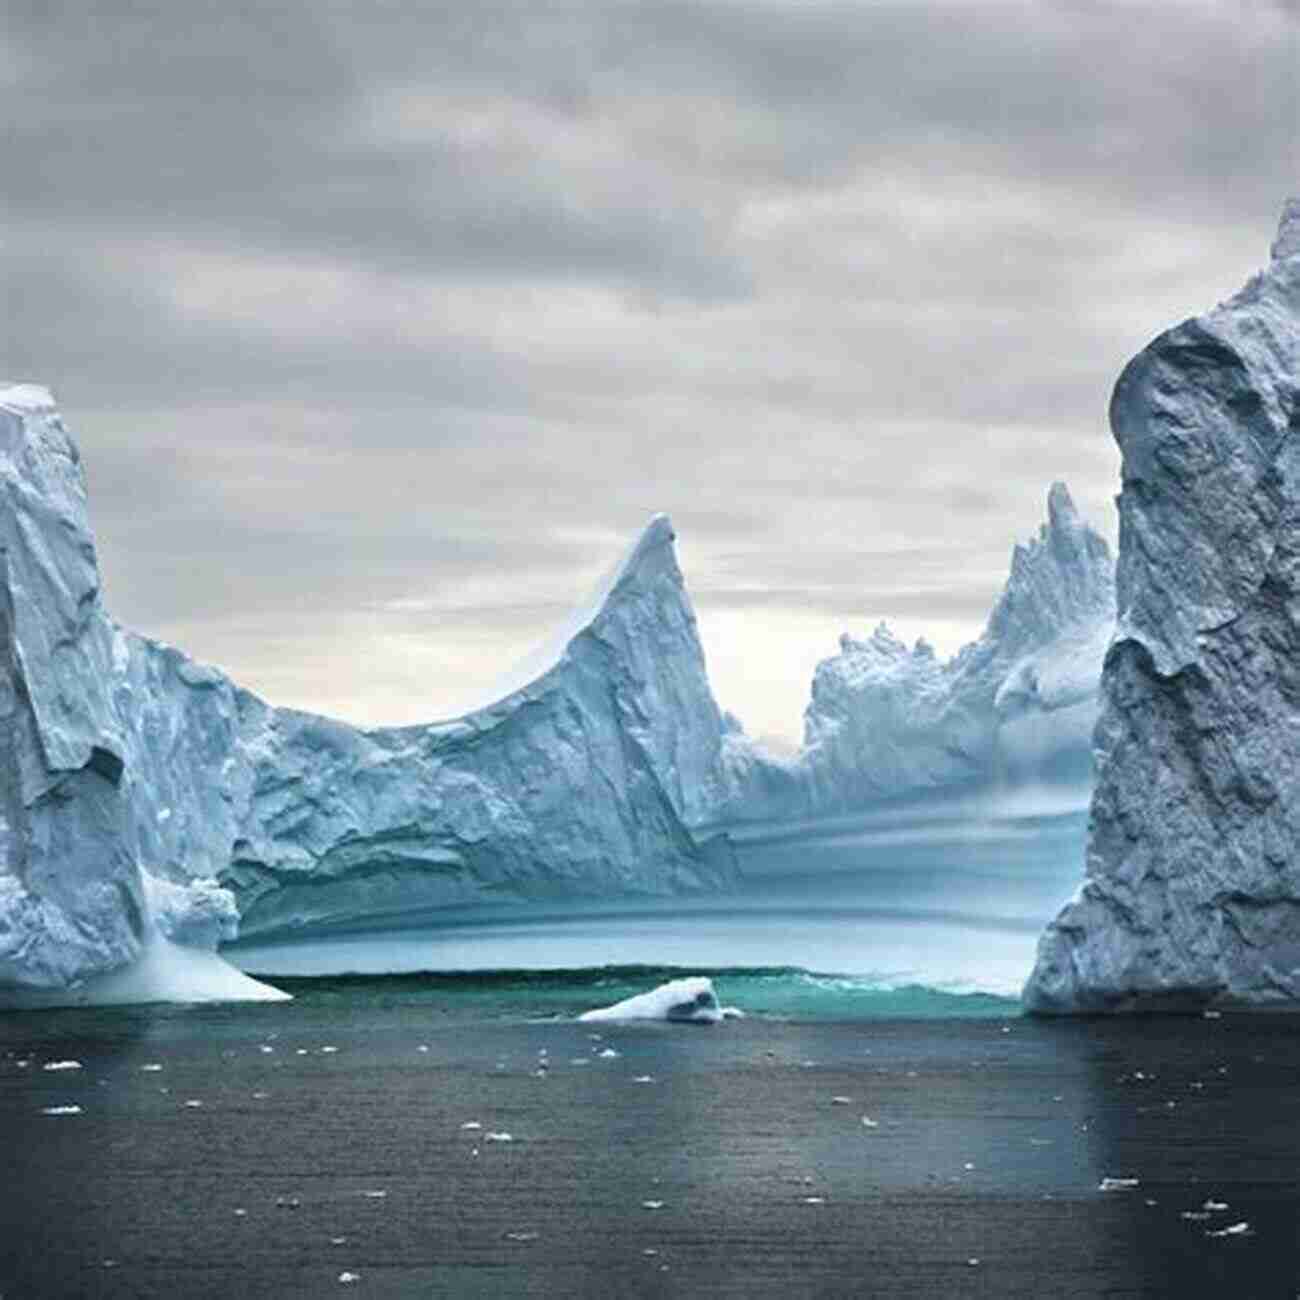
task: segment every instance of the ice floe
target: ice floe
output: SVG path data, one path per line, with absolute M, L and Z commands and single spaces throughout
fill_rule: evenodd
M 688 977 L 670 981 L 652 990 L 623 1000 L 610 1006 L 587 1011 L 578 1018 L 582 1021 L 658 1020 L 695 1023 L 717 1023 L 725 1017 L 710 979 L 703 977 Z M 613 1050 L 607 1048 L 603 1055 Z

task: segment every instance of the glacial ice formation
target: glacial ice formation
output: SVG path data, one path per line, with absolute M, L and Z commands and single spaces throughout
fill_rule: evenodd
M 424 726 L 364 730 L 308 713 L 272 708 L 213 669 L 114 625 L 103 605 L 79 455 L 46 390 L 33 386 L 0 387 L 0 541 L 5 567 L 0 593 L 4 666 L 0 740 L 0 989 L 57 991 L 129 966 L 157 936 L 203 948 L 241 934 L 354 926 L 457 903 L 711 889 L 732 883 L 735 865 L 725 839 L 698 840 L 689 829 L 714 804 L 722 729 L 666 517 L 656 516 L 580 615 L 491 702 L 465 716 Z
M 579 1016 L 581 1022 L 609 1022 L 643 1020 L 658 1020 L 694 1023 L 717 1023 L 726 1018 L 710 979 L 703 977 L 687 977 L 669 981 L 647 992 L 630 997 L 610 1006 L 591 1010 Z
M 805 745 L 797 759 L 788 763 L 757 751 L 736 728 L 724 735 L 722 764 L 733 817 L 813 816 L 848 812 L 872 803 L 1008 782 L 1089 780 L 1100 668 L 1114 627 L 1114 571 L 1106 541 L 1080 518 L 1065 484 L 1055 483 L 1048 496 L 1048 521 L 1034 540 L 1013 550 L 1010 576 L 981 637 L 945 663 L 923 639 L 910 649 L 882 623 L 867 640 L 841 637 L 841 653 L 818 664 L 805 717 Z
M 1044 934 L 1023 998 L 1029 1010 L 1050 1013 L 1188 1008 L 1216 1004 L 1291 1005 L 1300 994 L 1300 199 L 1288 202 L 1269 266 L 1227 302 L 1162 334 L 1128 364 L 1115 386 L 1109 416 L 1123 459 L 1117 633 L 1106 661 L 1085 883 Z

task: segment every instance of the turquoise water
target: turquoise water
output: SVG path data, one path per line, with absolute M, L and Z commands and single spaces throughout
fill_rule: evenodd
M 446 1003 L 448 1015 L 493 1018 L 566 1016 L 614 1002 L 683 975 L 709 975 L 723 1001 L 754 1015 L 817 1020 L 960 1017 L 1014 1014 L 1042 929 L 1081 880 L 1086 820 L 1083 795 L 1053 793 L 1007 801 L 953 801 L 813 824 L 748 827 L 733 836 L 742 874 L 741 888 L 723 897 L 643 898 L 481 906 L 406 917 L 400 927 L 240 943 L 224 953 L 241 968 L 289 988 L 299 998 L 353 997 Z
M 896 984 L 883 976 L 818 973 L 792 967 L 716 968 L 631 965 L 557 970 L 504 970 L 376 976 L 266 977 L 294 995 L 305 1012 L 333 1005 L 384 1010 L 426 1007 L 444 1021 L 570 1019 L 587 1010 L 608 1005 L 687 974 L 711 977 L 723 1006 L 734 1006 L 750 1016 L 807 1021 L 847 1021 L 884 1018 L 923 1019 L 1007 1017 L 1020 1013 L 1016 998 L 908 983 Z

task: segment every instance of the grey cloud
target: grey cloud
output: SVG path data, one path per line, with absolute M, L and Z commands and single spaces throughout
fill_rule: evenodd
M 776 3 L 347 5 L 285 0 L 272 6 L 18 0 L 5 10 L 6 218 L 2 369 L 56 386 L 84 446 L 112 604 L 127 621 L 194 634 L 224 660 L 315 691 L 348 665 L 357 616 L 369 620 L 367 673 L 394 694 L 412 679 L 384 638 L 447 646 L 445 673 L 471 672 L 493 644 L 534 634 L 652 509 L 672 510 L 702 611 L 750 611 L 769 640 L 797 613 L 855 620 L 879 613 L 979 625 L 1000 583 L 1011 541 L 1036 528 L 1048 480 L 1065 476 L 1091 518 L 1107 527 L 1117 459 L 1104 429 L 1108 389 L 1124 359 L 1154 331 L 1232 291 L 1265 253 L 1279 201 L 1296 180 L 1298 18 L 1295 4 L 1164 6 Z

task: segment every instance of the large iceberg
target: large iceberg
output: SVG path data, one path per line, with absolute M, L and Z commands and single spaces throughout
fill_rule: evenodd
M 1159 336 L 1122 371 L 1110 404 L 1111 425 L 1123 456 L 1117 634 L 1106 663 L 1085 884 L 1045 932 L 1024 996 L 1028 1008 L 1039 1013 L 1175 1009 L 1219 1003 L 1278 1004 L 1300 998 L 1300 199 L 1288 202 L 1269 266 L 1226 303 Z
M 818 664 L 805 717 L 804 748 L 792 763 L 763 753 L 735 727 L 724 735 L 723 762 L 729 814 L 735 818 L 826 815 L 853 811 L 869 804 L 1008 783 L 1046 781 L 1087 783 L 1091 778 L 1091 738 L 1097 715 L 1101 666 L 1115 624 L 1114 568 L 1106 540 L 1081 518 L 1064 483 L 1055 483 L 1048 494 L 1048 519 L 1036 538 L 1013 549 L 1010 575 L 980 638 L 944 662 L 924 639 L 909 648 L 883 623 L 865 640 L 843 635 L 839 654 Z
M 623 893 L 663 894 L 728 886 L 736 868 L 726 839 L 698 839 L 691 831 L 717 799 L 722 730 L 666 516 L 655 517 L 588 604 L 482 708 L 426 726 L 362 729 L 312 714 L 271 707 L 215 670 L 113 624 L 103 604 L 79 455 L 46 389 L 23 384 L 0 389 L 0 523 L 3 689 L 0 700 L 0 1000 L 75 989 L 159 951 L 157 941 L 209 950 L 233 936 L 372 924 L 451 904 Z

